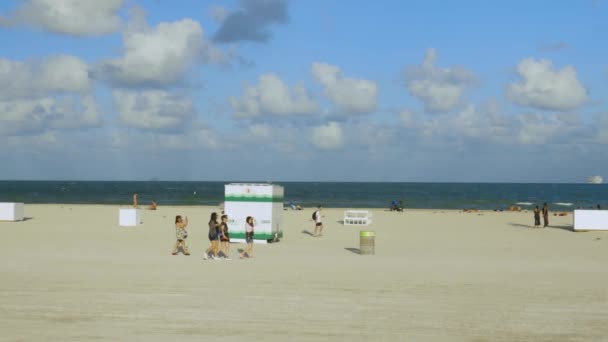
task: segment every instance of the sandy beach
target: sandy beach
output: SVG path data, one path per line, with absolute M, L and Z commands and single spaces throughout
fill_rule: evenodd
M 26 205 L 26 222 L 0 222 L 0 340 L 14 341 L 159 340 L 225 341 L 244 340 L 479 341 L 568 341 L 605 340 L 608 335 L 608 234 L 603 232 L 572 233 L 572 215 L 550 218 L 552 227 L 532 230 L 533 213 L 495 212 L 462 213 L 458 211 L 418 210 L 399 213 L 373 209 L 374 223 L 364 229 L 376 231 L 376 256 L 357 255 L 361 227 L 341 225 L 343 209 L 324 209 L 325 235 L 319 239 L 312 236 L 311 210 L 283 211 L 284 238 L 278 243 L 255 246 L 255 259 L 241 261 L 235 256 L 240 244 L 232 244 L 232 260 L 202 260 L 202 252 L 208 247 L 206 222 L 214 207 L 161 207 L 156 211 L 144 211 L 144 224 L 137 227 L 118 227 L 118 205 Z M 189 256 L 169 254 L 175 239 L 173 220 L 176 214 L 189 216 Z

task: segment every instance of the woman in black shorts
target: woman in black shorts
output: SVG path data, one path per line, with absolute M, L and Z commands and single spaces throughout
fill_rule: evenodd
M 220 242 L 220 249 L 224 254 L 225 259 L 230 259 L 230 241 L 228 227 L 227 223 L 228 217 L 227 215 L 222 215 L 221 220 L 219 232 Z
M 213 252 L 212 259 L 219 259 L 219 224 L 217 220 L 217 213 L 213 212 L 211 215 L 208 225 L 209 229 L 208 234 L 208 238 L 211 244 L 209 248 L 205 252 L 203 256 L 204 260 L 208 259 L 210 253 Z

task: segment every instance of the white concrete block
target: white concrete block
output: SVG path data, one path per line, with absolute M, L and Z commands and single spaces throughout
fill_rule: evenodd
M 608 210 L 574 210 L 574 231 L 589 231 L 604 230 L 608 230 Z
M 4 202 L 0 204 L 0 221 L 20 221 L 24 220 L 24 203 L 14 203 Z
M 119 226 L 135 226 L 143 224 L 143 218 L 141 210 L 133 208 L 129 208 L 123 209 L 122 207 L 119 211 Z

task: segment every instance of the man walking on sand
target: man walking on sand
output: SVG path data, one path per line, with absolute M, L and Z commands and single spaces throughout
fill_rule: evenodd
M 321 213 L 322 207 L 319 205 L 317 210 L 313 213 L 313 219 L 315 223 L 315 227 L 313 236 L 318 237 L 318 236 L 322 236 L 323 225 L 321 219 Z
M 549 211 L 548 204 L 545 202 L 543 205 L 542 211 L 544 224 L 544 227 L 547 227 L 549 224 Z

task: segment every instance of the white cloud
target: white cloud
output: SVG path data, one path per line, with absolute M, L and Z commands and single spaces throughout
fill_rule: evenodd
M 269 140 L 272 136 L 272 130 L 273 130 L 271 126 L 266 124 L 257 124 L 250 126 L 248 129 L 248 135 L 255 141 L 260 141 Z
M 265 115 L 285 116 L 313 114 L 319 111 L 319 107 L 312 99 L 304 87 L 299 85 L 294 86 L 292 91 L 276 74 L 262 74 L 258 80 L 258 85 L 246 86 L 240 99 L 233 97 L 230 98 L 230 103 L 234 111 L 235 116 L 243 118 Z
M 597 125 L 597 132 L 595 137 L 595 141 L 598 143 L 604 144 L 608 144 L 608 112 L 605 112 L 600 114 L 596 116 Z
M 545 115 L 538 113 L 517 115 L 518 127 L 516 137 L 518 143 L 526 145 L 533 145 L 544 144 L 554 138 L 559 136 L 562 141 L 567 141 L 566 137 L 571 133 L 579 128 L 580 123 L 578 115 L 574 114 L 557 114 Z
M 95 100 L 92 96 L 87 95 L 77 99 L 73 97 L 68 97 L 57 99 L 50 97 L 35 99 L 24 99 L 6 100 L 0 101 L 0 134 L 9 135 L 26 135 L 37 134 L 52 129 L 77 129 L 95 127 L 101 123 L 101 113 Z
M 24 24 L 57 33 L 77 36 L 96 35 L 104 34 L 113 32 L 119 29 L 121 22 L 119 15 L 124 0 L 105 0 L 101 1 L 91 0 L 26 0 L 20 7 L 15 10 L 14 18 L 9 20 L 9 24 Z
M 570 110 L 580 107 L 587 99 L 586 89 L 577 78 L 576 70 L 570 66 L 565 67 L 560 70 L 555 69 L 550 60 L 537 60 L 529 58 L 520 62 L 517 67 L 517 72 L 521 78 L 521 82 L 509 85 L 507 89 L 507 96 L 509 100 L 520 105 L 543 109 L 556 110 Z
M 160 131 L 140 130 L 127 132 L 121 129 L 115 130 L 111 136 L 109 144 L 114 148 L 131 150 L 136 148 L 140 151 L 150 152 L 169 151 L 185 151 L 200 150 L 201 148 L 210 149 L 215 149 L 225 147 L 226 143 L 223 141 L 219 141 L 214 131 L 202 125 L 194 125 L 183 132 L 179 134 L 173 134 Z
M 119 113 L 120 120 L 126 125 L 142 129 L 177 131 L 183 132 L 186 128 L 186 123 L 192 119 L 195 114 L 195 109 L 192 101 L 188 98 L 181 97 L 162 90 L 147 90 L 143 91 L 115 90 L 112 94 L 114 103 Z
M 324 63 L 313 63 L 311 71 L 315 79 L 324 86 L 324 95 L 328 97 L 337 107 L 340 112 L 350 114 L 356 114 L 369 113 L 375 111 L 377 107 L 377 86 L 375 82 L 369 80 L 344 77 L 341 72 L 339 67 Z
M 490 102 L 484 105 L 476 107 L 472 105 L 468 105 L 451 118 L 445 128 L 451 132 L 467 138 L 490 142 L 501 143 L 508 143 L 512 138 L 512 124 L 507 117 L 501 115 L 498 106 L 495 102 Z
M 334 122 L 329 122 L 327 124 L 313 128 L 311 136 L 311 141 L 313 145 L 321 149 L 328 150 L 336 149 L 342 146 L 344 142 L 344 135 L 341 127 L 338 123 Z
M 495 101 L 490 101 L 478 106 L 470 104 L 455 113 L 445 113 L 431 117 L 414 114 L 406 110 L 401 111 L 398 116 L 402 121 L 403 127 L 412 129 L 418 137 L 423 138 L 428 143 L 438 145 L 456 143 L 467 145 L 479 143 L 509 145 L 537 145 L 544 144 L 554 141 L 569 142 L 586 140 L 585 128 L 578 114 L 566 113 L 526 113 L 514 115 L 504 114 Z
M 89 90 L 90 86 L 90 81 L 87 63 L 76 57 L 64 55 L 59 55 L 46 58 L 39 62 L 34 62 L 28 63 L 0 58 L 0 99 L 28 98 L 45 97 L 52 93 L 85 92 Z
M 456 66 L 449 68 L 439 68 L 434 65 L 437 58 L 436 50 L 432 49 L 428 49 L 423 62 L 421 65 L 409 66 L 406 70 L 406 86 L 410 94 L 423 102 L 427 112 L 441 112 L 448 111 L 455 108 L 459 103 L 466 90 L 476 83 L 476 77 L 472 72 L 462 67 Z
M 141 13 L 135 11 L 135 17 L 129 28 L 124 34 L 124 56 L 120 58 L 106 61 L 102 63 L 98 71 L 99 76 L 114 83 L 130 86 L 145 85 L 159 86 L 172 84 L 179 81 L 186 73 L 190 67 L 198 62 L 224 62 L 226 58 L 222 52 L 211 45 L 205 36 L 202 28 L 198 22 L 190 19 L 185 19 L 173 22 L 161 22 L 156 27 L 150 28 L 146 26 Z

